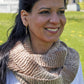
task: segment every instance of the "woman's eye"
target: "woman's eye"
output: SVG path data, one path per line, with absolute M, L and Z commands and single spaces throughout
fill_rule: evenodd
M 49 14 L 51 12 L 47 11 L 43 11 L 38 14 Z
M 65 11 L 58 11 L 58 14 L 64 14 Z

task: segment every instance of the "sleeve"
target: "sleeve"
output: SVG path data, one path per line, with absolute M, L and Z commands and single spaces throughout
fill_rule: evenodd
M 79 68 L 77 74 L 75 78 L 71 84 L 84 84 L 83 76 L 82 71 L 81 63 L 79 61 Z
M 6 84 L 20 84 L 18 80 L 16 78 L 12 71 L 11 72 L 8 68 L 6 76 Z

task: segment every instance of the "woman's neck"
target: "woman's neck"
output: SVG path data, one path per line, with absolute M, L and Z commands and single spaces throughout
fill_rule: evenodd
M 42 41 L 44 42 L 35 40 L 34 42 L 34 39 L 31 43 L 31 46 L 34 53 L 39 54 L 43 54 L 47 53 L 48 50 L 52 47 L 53 43 L 54 42 L 46 42 Z

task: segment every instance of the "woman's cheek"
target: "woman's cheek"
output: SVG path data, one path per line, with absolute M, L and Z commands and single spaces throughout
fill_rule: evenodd
M 43 17 L 39 17 L 37 18 L 35 24 L 36 22 L 36 25 L 42 26 L 46 26 L 45 25 L 47 22 L 49 20 Z
M 64 26 L 66 23 L 66 17 L 64 16 L 62 20 Z

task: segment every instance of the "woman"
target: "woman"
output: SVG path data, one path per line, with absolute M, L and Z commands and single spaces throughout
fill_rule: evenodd
M 59 38 L 62 33 L 64 29 L 64 25 L 66 24 L 66 19 L 64 13 L 65 9 L 64 5 L 65 1 L 61 0 L 20 0 L 19 3 L 19 12 L 16 18 L 15 26 L 14 27 L 9 37 L 7 42 L 0 47 L 0 84 L 72 84 L 78 84 L 74 82 L 74 83 L 71 81 L 75 80 L 76 75 L 79 67 L 79 56 L 77 52 L 73 49 L 68 47 L 65 43 L 59 40 Z

